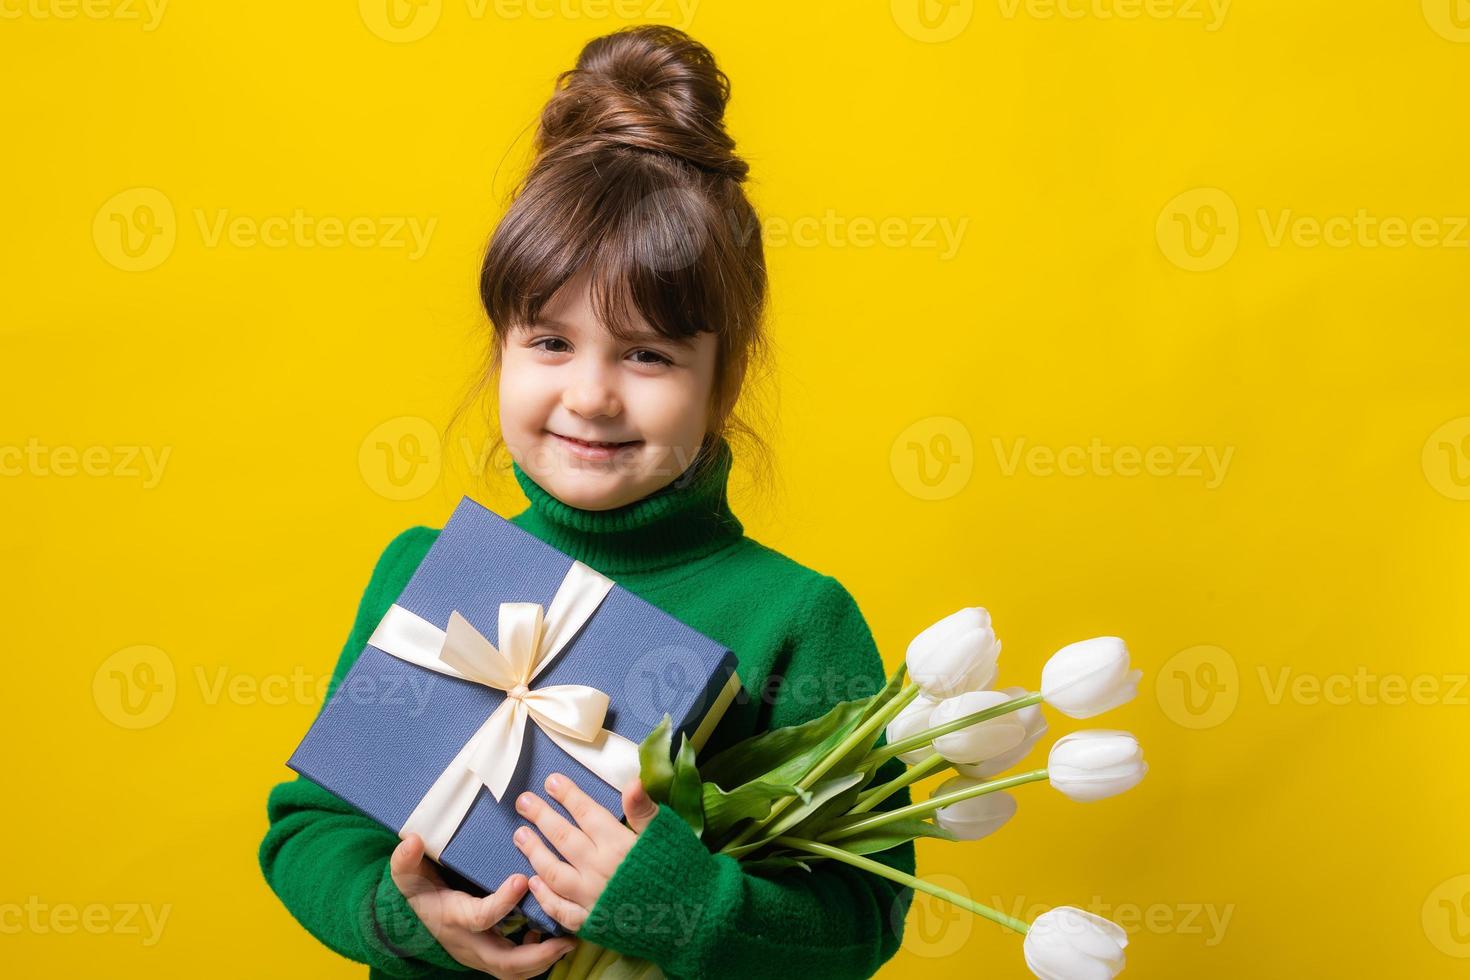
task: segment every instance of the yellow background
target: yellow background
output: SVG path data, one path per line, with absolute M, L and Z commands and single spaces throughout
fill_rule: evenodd
M 920 628 L 965 604 L 989 606 L 1005 644 L 1001 683 L 1034 685 L 1049 651 L 1090 634 L 1124 635 L 1146 676 L 1137 701 L 1092 723 L 1052 716 L 1052 732 L 1111 726 L 1137 732 L 1153 769 L 1136 791 L 1088 806 L 1029 785 L 1014 823 L 980 844 L 920 846 L 920 871 L 1009 910 L 1080 904 L 1129 926 L 1128 977 L 1470 976 L 1470 783 L 1464 775 L 1470 449 L 1465 83 L 1470 65 L 1470 12 L 1463 3 L 1243 2 L 1076 0 L 1067 5 L 975 3 L 770 4 L 699 0 L 687 21 L 671 0 L 434 1 L 391 22 L 382 3 L 170 3 L 155 22 L 141 4 L 4 0 L 1 33 L 5 292 L 0 498 L 6 629 L 7 856 L 0 898 L 0 958 L 7 975 L 362 977 L 297 926 L 266 887 L 255 864 L 267 792 L 306 727 L 378 552 L 404 526 L 441 523 L 464 491 L 509 514 L 524 504 L 510 480 L 469 481 L 476 440 L 435 448 L 486 329 L 474 289 L 480 253 L 525 151 L 524 130 L 582 42 L 624 22 L 615 12 L 680 23 L 712 48 L 735 82 L 729 123 L 753 169 L 752 195 L 767 223 L 778 373 L 767 389 L 780 486 L 736 499 L 750 535 L 842 580 L 860 601 L 891 667 Z M 996 926 L 919 901 L 888 977 L 1023 977 L 1019 939 Z M 296 213 L 367 223 L 357 246 L 300 234 L 273 248 L 247 234 Z M 421 485 L 395 485 L 382 455 L 423 430 Z M 392 244 L 392 219 L 436 222 L 422 255 Z M 1131 477 L 1114 467 L 1119 451 L 1154 461 Z M 206 234 L 223 215 L 243 230 L 231 240 Z M 152 480 L 142 451 L 168 455 Z M 168 916 L 151 937 L 142 910 Z

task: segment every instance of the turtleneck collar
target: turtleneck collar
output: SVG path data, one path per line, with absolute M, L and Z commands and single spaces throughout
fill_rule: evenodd
M 701 463 L 698 459 L 671 483 L 638 500 L 613 509 L 596 511 L 577 508 L 562 502 L 536 483 L 516 462 L 512 472 L 531 505 L 511 520 L 567 555 L 609 575 L 655 570 L 702 558 L 741 539 L 745 530 L 728 506 L 727 487 L 733 452 L 723 436 L 703 450 L 714 454 L 703 473 L 691 474 Z

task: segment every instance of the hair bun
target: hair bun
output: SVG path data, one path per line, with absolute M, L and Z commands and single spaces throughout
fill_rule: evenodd
M 575 67 L 558 75 L 556 91 L 542 112 L 537 149 L 540 156 L 578 155 L 619 147 L 677 157 L 700 170 L 744 181 L 749 166 L 735 154 L 735 143 L 722 126 L 730 91 L 729 78 L 718 68 L 710 51 L 679 29 L 661 25 L 639 25 L 593 39 L 582 49 Z

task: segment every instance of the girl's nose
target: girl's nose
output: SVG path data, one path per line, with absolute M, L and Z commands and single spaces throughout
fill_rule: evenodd
M 564 389 L 562 399 L 564 407 L 582 417 L 615 416 L 621 412 L 620 401 L 614 389 L 597 373 L 582 375 Z

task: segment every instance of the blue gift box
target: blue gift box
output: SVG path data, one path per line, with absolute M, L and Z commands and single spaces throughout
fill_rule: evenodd
M 507 695 L 493 687 L 440 673 L 396 657 L 369 642 L 286 764 L 397 833 L 436 780 Z M 673 721 L 675 749 L 683 732 L 700 746 L 738 689 L 735 654 L 614 583 L 589 619 L 529 686 L 584 684 L 608 694 L 609 705 L 602 727 L 639 744 L 667 713 Z M 396 601 L 398 605 L 444 631 L 454 610 L 490 642 L 497 644 L 500 603 L 537 603 L 548 608 L 575 560 L 464 496 Z M 512 839 L 514 829 L 529 823 L 513 809 L 516 796 L 527 788 L 561 811 L 543 790 L 545 777 L 561 771 L 607 810 L 622 818 L 621 793 L 566 753 L 533 721 L 527 720 L 519 759 L 500 802 L 483 786 L 439 858 L 439 863 L 485 893 L 495 889 L 512 872 L 535 873 Z M 532 927 L 550 935 L 566 933 L 528 892 L 519 906 Z

